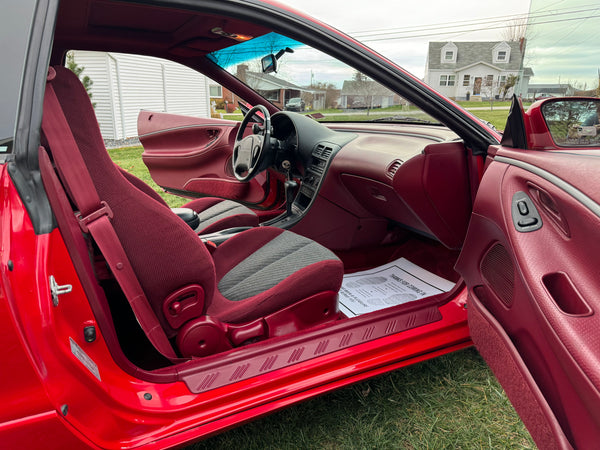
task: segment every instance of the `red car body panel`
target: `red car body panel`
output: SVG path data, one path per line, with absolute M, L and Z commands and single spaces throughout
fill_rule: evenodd
M 4 284 L 3 295 L 12 309 L 2 319 L 13 324 L 11 338 L 21 337 L 20 342 L 13 344 L 14 364 L 6 382 L 4 411 L 13 413 L 0 424 L 1 441 L 11 447 L 21 445 L 24 434 L 35 436 L 49 428 L 53 430 L 51 448 L 68 448 L 84 446 L 107 448 L 130 448 L 142 445 L 161 448 L 204 437 L 318 394 L 382 373 L 471 345 L 466 320 L 465 289 L 453 300 L 440 308 L 443 320 L 309 360 L 304 363 L 198 394 L 192 394 L 184 382 L 152 383 L 131 376 L 116 365 L 99 331 L 95 342 L 86 343 L 82 328 L 95 324 L 92 312 L 85 298 L 81 285 L 74 281 L 72 293 L 60 296 L 59 306 L 53 307 L 47 278 L 52 273 L 57 281 L 78 279 L 58 229 L 47 235 L 36 236 L 9 177 L 3 176 L 2 255 Z M 18 392 L 13 389 L 15 378 L 21 385 Z M 25 403 L 22 392 L 28 393 Z M 13 269 L 7 270 L 11 260 Z
M 453 291 L 420 304 L 369 315 L 238 348 L 223 353 L 147 371 L 125 360 L 114 332 L 102 334 L 110 314 L 87 297 L 76 269 L 79 255 L 70 235 L 53 226 L 51 231 L 36 231 L 26 208 L 33 198 L 18 193 L 18 180 L 9 176 L 7 166 L 0 166 L 0 275 L 0 345 L 9 364 L 0 371 L 0 392 L 4 400 L 0 415 L 0 444 L 11 449 L 24 446 L 52 448 L 162 448 L 187 444 L 333 389 L 472 345 L 467 318 L 467 300 L 473 304 L 468 318 L 479 347 L 502 381 L 539 445 L 592 447 L 600 438 L 600 403 L 596 377 L 598 317 L 592 313 L 599 284 L 595 269 L 600 263 L 597 236 L 598 215 L 589 210 L 600 203 L 600 184 L 594 170 L 598 149 L 583 155 L 556 147 L 541 114 L 541 103 L 536 103 L 524 117 L 523 126 L 529 151 L 492 146 L 457 269 L 464 277 Z M 311 220 L 351 221 L 356 230 L 366 224 L 362 235 L 330 230 L 322 240 L 340 252 L 348 271 L 363 269 L 360 252 L 385 237 L 385 206 L 362 205 L 392 195 L 396 213 L 405 212 L 413 229 L 433 235 L 449 247 L 460 247 L 471 205 L 483 168 L 481 148 L 470 148 L 466 139 L 438 146 L 452 152 L 464 145 L 465 154 L 450 159 L 465 183 L 458 185 L 460 208 L 439 215 L 434 212 L 448 206 L 448 193 L 437 188 L 453 181 L 451 177 L 411 174 L 418 180 L 406 186 L 385 174 L 395 158 L 378 157 L 361 167 L 362 173 L 347 173 L 354 164 L 358 148 L 349 146 L 331 170 L 339 184 L 327 185 Z M 227 150 L 235 130 L 225 121 L 191 121 L 189 129 L 175 133 L 169 127 L 183 123 L 164 114 L 158 127 L 148 127 L 150 112 L 141 128 L 148 139 L 145 160 L 156 167 L 166 186 L 205 194 L 203 182 L 192 170 L 184 183 L 178 185 L 161 155 L 175 141 L 174 159 L 211 160 L 204 178 L 227 179 Z M 337 40 L 353 52 L 355 66 L 381 63 L 390 83 L 422 91 L 423 98 L 445 110 L 448 124 L 481 147 L 501 136 L 461 117 L 474 118 L 392 63 L 330 27 L 274 2 L 249 2 L 242 7 L 279 17 L 287 28 L 327 30 L 330 43 Z M 154 53 L 153 41 L 131 43 L 126 35 L 103 36 L 89 32 L 88 2 L 64 1 L 55 39 L 54 64 L 72 43 L 74 25 L 81 25 L 83 47 L 119 51 L 128 46 L 142 53 Z M 529 191 L 546 224 L 539 234 L 520 234 L 511 223 L 511 197 L 516 190 Z M 232 188 L 222 187 L 229 196 L 268 207 L 276 204 L 276 181 L 264 179 L 235 196 Z M 134 21 L 142 4 L 99 2 L 109 9 L 93 10 L 95 25 L 111 22 L 115 12 L 121 25 Z M 158 30 L 184 12 L 151 6 L 146 12 Z M 212 67 L 202 72 L 238 87 L 246 100 L 258 104 L 262 97 Z M 425 197 L 396 198 L 397 192 L 417 185 L 421 181 Z M 72 290 L 52 299 L 51 278 Z M 156 42 L 156 56 L 167 56 L 171 48 L 167 41 Z M 195 49 L 182 47 L 178 58 L 193 58 Z M 352 210 L 338 213 L 328 205 L 340 203 Z M 94 339 L 86 339 L 85 328 L 96 330 Z M 416 211 L 427 198 L 433 208 Z M 387 126 L 371 125 L 374 136 Z M 427 164 L 419 154 L 415 164 L 421 168 Z M 267 25 L 254 24 L 261 35 Z M 357 55 L 372 57 L 364 63 Z M 450 224 L 441 224 L 448 213 Z M 505 253 L 493 253 L 501 246 Z

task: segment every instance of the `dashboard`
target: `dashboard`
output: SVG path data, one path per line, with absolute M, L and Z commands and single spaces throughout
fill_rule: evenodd
M 464 237 L 471 207 L 471 201 L 466 148 L 456 134 L 444 127 L 416 125 L 364 123 L 358 124 L 321 124 L 298 114 L 286 112 L 273 115 L 274 136 L 280 140 L 280 147 L 294 154 L 297 172 L 301 182 L 292 207 L 292 214 L 276 219 L 271 225 L 283 227 L 308 236 L 333 249 L 355 248 L 359 246 L 380 244 L 384 239 L 392 223 L 440 241 L 450 248 L 458 247 Z

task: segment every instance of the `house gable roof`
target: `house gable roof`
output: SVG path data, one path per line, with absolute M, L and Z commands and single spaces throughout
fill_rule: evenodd
M 462 71 L 467 70 L 473 67 L 480 65 L 486 66 L 494 70 L 499 71 L 505 70 L 505 69 L 492 64 L 486 62 L 478 61 L 463 67 L 456 68 L 455 70 L 457 73 Z
M 374 81 L 370 80 L 363 81 L 349 80 L 344 80 L 341 92 L 341 95 L 365 95 L 366 92 L 370 95 L 387 96 L 392 96 L 395 94 L 393 92 Z
M 286 89 L 305 90 L 305 89 L 294 84 L 276 77 L 269 74 L 265 74 L 257 72 L 253 72 L 247 71 L 246 74 L 248 84 L 255 87 L 255 86 L 259 85 L 261 89 Z M 250 82 L 249 78 L 254 79 Z
M 574 87 L 568 84 L 549 83 L 551 84 L 528 84 L 528 92 L 533 94 L 542 92 L 552 94 L 558 94 L 563 95 L 568 92 L 573 92 L 575 91 Z
M 441 54 L 442 48 L 446 46 L 449 42 L 429 42 L 428 59 L 428 66 L 429 70 L 441 69 L 454 70 L 472 65 L 476 63 L 483 62 L 495 67 L 499 70 L 512 70 L 516 71 L 521 68 L 522 56 L 521 46 L 519 42 L 489 41 L 484 41 L 452 42 L 457 48 L 457 54 L 456 63 L 442 63 Z M 508 61 L 494 64 L 493 60 L 494 56 L 494 50 L 500 47 L 504 42 L 510 49 L 510 55 Z

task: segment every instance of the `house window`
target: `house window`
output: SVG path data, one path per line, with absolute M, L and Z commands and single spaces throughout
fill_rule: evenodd
M 210 97 L 213 98 L 221 98 L 223 97 L 222 92 L 222 86 L 218 85 L 210 85 L 209 87 L 210 93 Z
M 504 41 L 496 46 L 493 50 L 493 63 L 508 63 L 510 59 L 511 52 L 511 48 L 509 44 Z
M 457 61 L 458 48 L 455 44 L 451 42 L 447 42 L 440 50 L 440 64 L 455 64 Z
M 464 75 L 463 78 L 463 86 L 469 86 L 470 84 L 470 75 Z
M 487 75 L 485 81 L 485 85 L 487 86 L 491 86 L 493 84 L 494 76 L 492 75 Z
M 264 97 L 268 100 L 272 102 L 279 102 L 280 100 L 280 92 L 279 88 L 274 90 L 259 90 L 258 92 Z
M 506 83 L 506 75 L 502 75 L 501 77 L 500 75 L 500 86 L 504 86 Z
M 456 77 L 455 75 L 441 75 L 440 78 L 440 86 L 454 86 Z

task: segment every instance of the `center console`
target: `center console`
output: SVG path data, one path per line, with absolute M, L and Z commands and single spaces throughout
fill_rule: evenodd
M 328 168 L 333 157 L 340 149 L 339 145 L 328 143 L 319 143 L 313 148 L 310 158 L 306 167 L 305 175 L 303 176 L 300 188 L 288 212 L 285 216 L 280 216 L 264 224 L 265 225 L 288 228 L 300 220 L 303 216 L 305 212 L 310 206 L 317 195 Z

